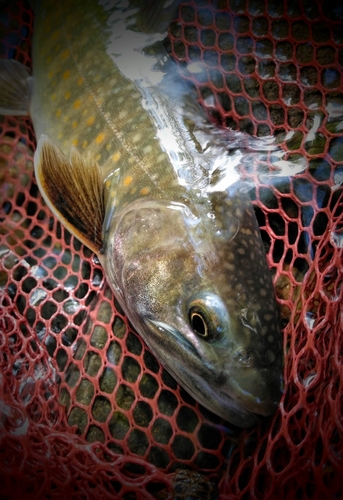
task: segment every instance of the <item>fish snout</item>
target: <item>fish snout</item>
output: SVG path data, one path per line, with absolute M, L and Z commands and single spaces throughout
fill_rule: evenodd
M 235 393 L 235 398 L 238 403 L 247 410 L 253 413 L 260 415 L 267 416 L 275 413 L 281 398 L 283 390 L 283 381 L 282 370 L 278 367 L 261 368 L 251 367 L 252 368 L 238 369 L 231 373 L 231 384 Z

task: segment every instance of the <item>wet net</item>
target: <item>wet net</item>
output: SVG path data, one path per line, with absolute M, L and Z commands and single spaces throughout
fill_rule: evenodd
M 260 136 L 273 135 L 282 143 L 285 159 L 305 167 L 299 174 L 266 179 L 260 172 L 276 169 L 272 154 L 258 160 L 263 164 L 243 167 L 242 174 L 254 182 L 252 197 L 270 265 L 283 324 L 285 361 L 285 391 L 276 415 L 263 420 L 259 426 L 245 432 L 231 426 L 197 404 L 163 369 L 133 330 L 113 298 L 95 256 L 59 225 L 43 202 L 33 176 L 34 135 L 29 119 L 0 117 L 0 192 L 1 208 L 0 249 L 0 499 L 106 498 L 145 499 L 151 498 L 292 499 L 343 498 L 343 315 L 342 311 L 343 183 L 343 10 L 340 2 L 255 0 L 184 2 L 170 28 L 167 49 L 179 63 L 204 62 L 203 70 L 190 76 L 197 89 L 200 101 L 217 123 Z M 33 16 L 27 2 L 0 2 L 1 57 L 12 57 L 30 66 L 30 44 Z

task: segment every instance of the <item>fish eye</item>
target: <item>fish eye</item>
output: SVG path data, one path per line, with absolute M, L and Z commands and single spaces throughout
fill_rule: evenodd
M 209 293 L 201 292 L 196 295 L 194 295 L 188 303 L 188 315 L 189 323 L 194 333 L 199 337 L 210 342 L 221 340 L 226 329 L 229 325 L 229 321 L 225 306 L 219 296 Z
M 208 327 L 206 322 L 204 318 L 201 313 L 197 311 L 192 308 L 189 314 L 190 324 L 195 333 L 199 336 L 203 338 L 209 337 L 208 336 Z

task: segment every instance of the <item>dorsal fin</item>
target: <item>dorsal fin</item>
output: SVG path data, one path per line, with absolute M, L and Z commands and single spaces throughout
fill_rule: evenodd
M 46 135 L 42 135 L 39 140 L 34 158 L 35 173 L 38 185 L 47 205 L 65 227 L 84 244 L 96 253 L 100 253 L 103 245 L 102 232 L 104 216 L 104 198 L 103 185 L 99 165 L 89 157 L 83 158 L 76 149 L 72 147 L 69 160 L 60 149 Z

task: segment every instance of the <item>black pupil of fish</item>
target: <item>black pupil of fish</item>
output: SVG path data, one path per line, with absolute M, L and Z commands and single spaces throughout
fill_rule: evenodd
M 191 325 L 193 329 L 199 336 L 206 337 L 208 333 L 208 329 L 206 324 L 203 318 L 199 313 L 195 312 L 194 311 L 191 315 L 190 319 Z

